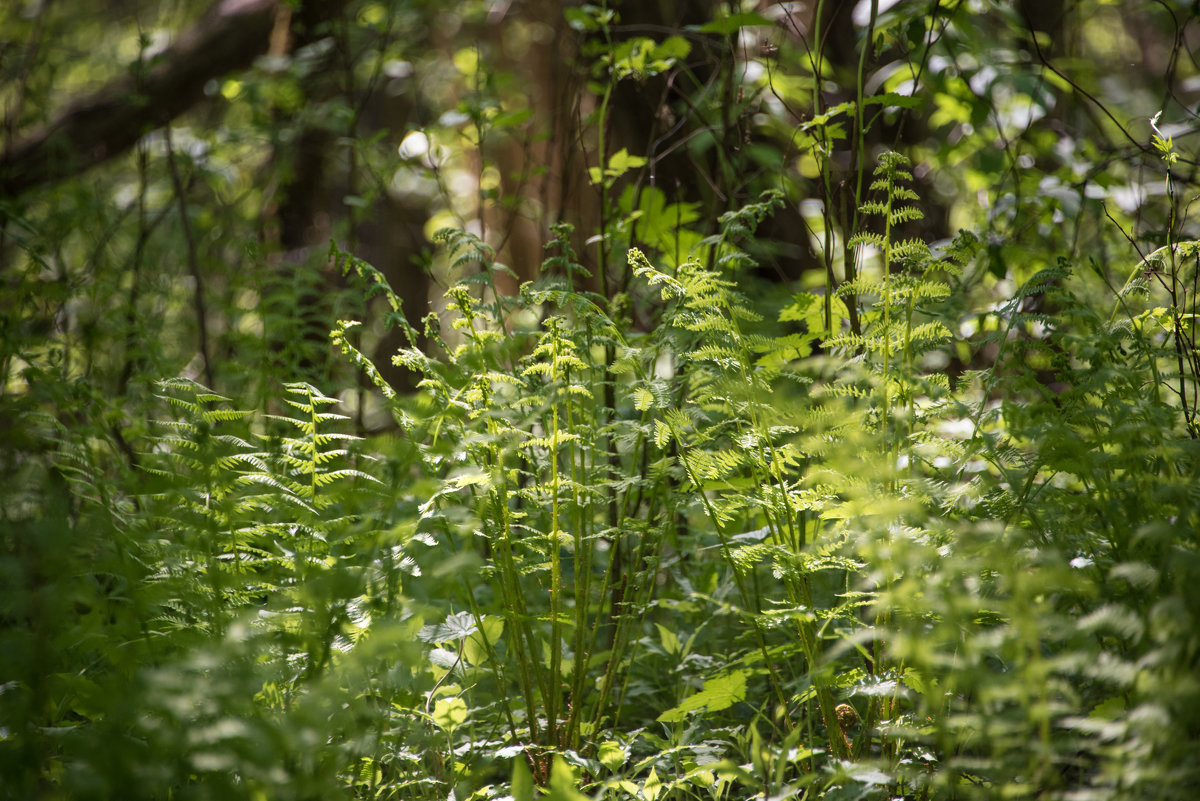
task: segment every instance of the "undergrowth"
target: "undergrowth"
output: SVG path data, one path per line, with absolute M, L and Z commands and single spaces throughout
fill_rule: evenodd
M 495 771 L 494 756 L 515 756 L 514 788 L 528 769 L 535 784 L 620 797 L 694 796 L 913 797 L 1148 797 L 1192 774 L 1176 760 L 1180 742 L 1156 742 L 1154 731 L 1190 731 L 1190 638 L 1179 593 L 1195 571 L 1195 447 L 1168 393 L 1147 393 L 1172 357 L 1172 338 L 1150 333 L 1136 309 L 1106 320 L 1068 291 L 1073 272 L 1067 262 L 1034 275 L 995 316 L 999 356 L 989 370 L 950 378 L 922 367 L 953 344 L 951 303 L 963 265 L 975 258 L 978 240 L 966 233 L 936 256 L 924 242 L 894 238 L 898 225 L 919 218 L 903 158 L 884 157 L 863 218 L 880 217 L 883 230 L 850 241 L 880 254 L 839 291 L 861 303 L 861 334 L 824 330 L 819 296 L 799 295 L 779 316 L 802 331 L 775 336 L 737 291 L 730 266 L 751 262 L 731 244 L 733 227 L 762 219 L 776 197 L 725 220 L 725 230 L 668 273 L 631 248 L 632 302 L 654 310 L 645 331 L 630 326 L 599 298 L 571 286 L 579 269 L 563 237 L 542 278 L 505 303 L 487 297 L 495 282 L 486 273 L 449 288 L 447 326 L 428 321 L 436 352 L 402 351 L 396 361 L 422 373 L 422 400 L 395 409 L 434 483 L 417 524 L 464 571 L 445 622 L 429 631 L 432 709 L 442 711 L 448 751 L 463 755 L 453 779 L 470 788 Z M 1024 366 L 1031 350 L 1048 355 L 1056 383 Z M 487 267 L 481 246 L 460 234 L 450 239 Z M 367 363 L 346 341 L 343 323 L 334 338 L 357 364 Z M 1148 764 L 1141 772 L 1125 765 L 1135 751 Z
M 288 382 L 251 410 L 187 377 L 155 383 L 151 415 L 128 426 L 100 390 L 56 374 L 21 346 L 25 395 L 3 395 L 6 491 L 0 496 L 0 795 L 7 798 L 638 799 L 1154 799 L 1187 797 L 1198 780 L 1200 531 L 1200 357 L 1194 344 L 1200 248 L 1179 195 L 1175 144 L 1153 124 L 1168 210 L 1161 245 L 1130 259 L 1120 283 L 1099 260 L 1064 254 L 989 283 L 999 302 L 978 302 L 981 276 L 1001 277 L 991 231 L 930 243 L 919 236 L 923 200 L 906 157 L 884 150 L 865 189 L 867 107 L 910 108 L 916 100 L 889 92 L 864 97 L 863 54 L 854 99 L 814 114 L 792 136 L 827 192 L 819 231 L 824 281 L 784 300 L 752 293 L 767 237 L 760 230 L 794 201 L 793 188 L 711 193 L 726 204 L 707 220 L 640 173 L 649 159 L 606 146 L 608 108 L 624 82 L 689 68 L 690 40 L 612 39 L 613 11 L 583 6 L 567 18 L 605 44 L 594 66 L 598 155 L 587 173 L 600 204 L 587 259 L 570 224 L 556 224 L 537 278 L 521 283 L 485 235 L 463 224 L 433 236 L 447 288 L 436 309 L 414 323 L 380 270 L 334 245 L 329 250 L 368 321 L 338 320 L 331 343 L 375 391 L 395 429 L 366 438 L 337 407 L 365 390 Z M 831 209 L 839 142 L 849 137 L 838 115 L 853 117 L 853 209 Z M 321 360 L 304 320 L 301 351 L 255 351 L 272 375 Z M 404 345 L 382 366 L 361 342 L 394 327 Z M 41 412 L 39 404 L 94 412 L 88 427 Z M 480 148 L 497 117 L 479 106 L 471 119 Z M 726 36 L 758 16 L 746 13 L 699 32 Z M 413 377 L 414 392 L 387 383 L 392 366 Z M 366 317 L 368 300 L 386 304 L 381 321 Z
M 1072 294 L 1076 268 L 1065 260 L 1036 274 L 993 314 L 994 364 L 953 378 L 924 367 L 953 344 L 954 294 L 978 243 L 967 233 L 938 251 L 895 232 L 918 215 L 903 158 L 885 156 L 862 215 L 883 228 L 852 239 L 865 258 L 839 294 L 860 304 L 859 331 L 826 328 L 822 297 L 800 293 L 769 323 L 738 290 L 737 273 L 754 262 L 740 246 L 781 201 L 775 192 L 722 220 L 722 228 L 666 271 L 637 248 L 628 249 L 629 295 L 617 303 L 589 290 L 566 227 L 559 227 L 540 279 L 503 296 L 490 248 L 464 231 L 439 235 L 466 272 L 420 333 L 394 314 L 409 343 L 394 360 L 420 376 L 415 396 L 393 390 L 339 322 L 332 340 L 379 388 L 405 438 L 371 456 L 326 395 L 304 382 L 284 386 L 283 414 L 247 412 L 189 379 L 159 384 L 165 417 L 138 441 L 134 490 L 112 495 L 90 446 L 47 419 L 40 422 L 60 491 L 74 500 L 20 551 L 9 581 L 43 588 L 78 616 L 34 603 L 7 606 L 5 716 L 27 732 L 2 750 L 9 794 L 107 798 L 118 786 L 183 798 L 356 796 L 382 798 L 549 797 L 1154 798 L 1184 793 L 1194 779 L 1197 550 L 1200 469 L 1188 411 L 1196 377 L 1178 357 L 1191 319 L 1156 297 L 1151 277 L 1192 267 L 1194 242 L 1149 257 L 1104 312 Z M 370 265 L 338 253 L 345 269 L 399 310 L 398 300 Z M 67 542 L 95 566 L 78 574 L 53 575 L 54 550 Z M 11 544 L 31 525 L 10 507 Z

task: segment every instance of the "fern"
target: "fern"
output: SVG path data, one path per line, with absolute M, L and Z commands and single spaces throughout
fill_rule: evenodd
M 948 284 L 933 277 L 936 272 L 953 278 L 961 272 L 954 262 L 936 260 L 927 245 L 919 240 L 898 240 L 894 233 L 898 225 L 923 219 L 923 213 L 912 203 L 920 199 L 907 184 L 912 181 L 907 158 L 890 152 L 881 155 L 870 190 L 883 193 L 883 199 L 865 202 L 859 209 L 866 218 L 881 218 L 883 232 L 860 231 L 848 241 L 851 247 L 873 246 L 881 252 L 881 276 L 872 277 L 862 272 L 837 288 L 841 297 L 873 297 L 877 300 L 871 310 L 863 315 L 864 331 L 862 335 L 851 334 L 835 335 L 826 340 L 827 347 L 861 353 L 878 365 L 880 398 L 877 408 L 881 426 L 886 429 L 893 414 L 892 406 L 893 388 L 910 421 L 916 413 L 917 384 L 914 380 L 917 362 L 923 354 L 952 337 L 944 323 L 936 321 L 917 322 L 918 315 L 936 313 L 936 304 L 951 296 Z M 951 251 L 954 255 L 963 260 L 965 245 Z
M 359 438 L 328 429 L 345 416 L 322 410 L 337 402 L 306 383 L 288 384 L 285 402 L 300 414 L 256 416 L 224 406 L 228 400 L 187 379 L 160 381 L 161 399 L 179 412 L 181 419 L 162 421 L 144 460 L 145 468 L 162 486 L 143 499 L 147 509 L 142 524 L 177 532 L 175 539 L 158 541 L 152 557 L 166 567 L 155 579 L 164 593 L 164 621 L 175 629 L 199 626 L 219 637 L 243 612 L 264 606 L 274 609 L 276 626 L 303 633 L 298 652 L 310 673 L 319 673 L 328 661 L 337 629 L 338 603 L 326 599 L 312 607 L 312 614 L 294 611 L 310 606 L 305 581 L 336 551 L 347 546 L 356 515 L 339 510 L 337 489 L 349 482 L 379 483 L 374 477 L 350 464 L 357 458 L 346 446 Z M 251 431 L 251 423 L 275 421 L 294 430 L 283 437 L 265 437 L 269 448 L 253 447 L 250 440 L 265 436 Z

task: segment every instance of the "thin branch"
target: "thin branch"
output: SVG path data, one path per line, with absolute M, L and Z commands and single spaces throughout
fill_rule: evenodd
M 203 366 L 203 373 L 206 386 L 211 387 L 215 386 L 209 347 L 209 336 L 207 324 L 207 309 L 203 278 L 200 268 L 197 251 L 186 200 L 186 187 L 181 178 L 173 145 L 170 125 L 164 128 L 167 162 L 179 209 L 180 220 L 186 244 L 188 265 L 194 282 L 193 306 L 198 328 L 198 346 Z
M 1118 129 L 1124 137 L 1128 139 L 1133 146 L 1143 153 L 1152 153 L 1152 149 L 1147 145 L 1138 141 L 1101 101 L 1052 64 L 1042 50 L 1037 38 L 1036 32 L 1031 21 L 1026 17 L 1024 21 L 1032 44 L 1039 60 L 1043 66 L 1067 83 L 1077 93 L 1085 98 L 1105 115 Z M 1195 161 L 1179 156 L 1178 162 L 1196 165 Z

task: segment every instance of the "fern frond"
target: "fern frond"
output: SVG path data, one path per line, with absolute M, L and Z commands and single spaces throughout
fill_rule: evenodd
M 887 217 L 888 222 L 893 226 L 907 222 L 924 219 L 924 215 L 918 208 L 911 206 L 893 207 Z M 906 188 L 893 188 L 893 197 L 900 199 L 919 200 L 919 195 Z
M 840 297 L 845 297 L 853 295 L 869 295 L 877 297 L 883 297 L 887 288 L 886 280 L 859 273 L 853 280 L 843 282 L 837 287 L 836 294 Z
M 953 335 L 943 323 L 934 321 L 915 326 L 911 331 L 910 337 L 913 342 L 939 342 L 952 339 Z
M 892 243 L 891 251 L 894 263 L 911 262 L 915 264 L 923 264 L 931 258 L 931 251 L 926 243 L 918 239 L 911 239 Z
M 853 248 L 859 247 L 865 245 L 871 245 L 881 249 L 885 246 L 885 240 L 884 235 L 869 231 L 862 231 L 853 235 L 847 242 L 848 247 Z
M 356 321 L 339 320 L 337 326 L 330 333 L 330 339 L 343 355 L 349 357 L 353 364 L 367 375 L 369 379 L 383 394 L 386 399 L 391 400 L 397 396 L 394 389 L 384 378 L 374 363 L 348 341 L 347 332 L 361 324 Z

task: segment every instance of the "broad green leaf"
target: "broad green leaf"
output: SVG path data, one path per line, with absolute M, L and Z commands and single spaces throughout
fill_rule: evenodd
M 645 782 L 642 789 L 642 795 L 645 801 L 655 801 L 662 789 L 662 783 L 657 774 L 656 770 L 652 768 L 650 773 Z
M 435 723 L 441 728 L 448 731 L 452 730 L 463 723 L 467 719 L 468 709 L 466 704 L 460 697 L 439 699 L 435 704 L 432 716 Z
M 910 108 L 916 108 L 920 102 L 919 98 L 915 96 L 903 95 L 893 92 L 889 92 L 880 94 L 868 96 L 863 99 L 863 105 L 872 105 L 876 104 L 893 107 Z
M 671 630 L 660 624 L 656 623 L 657 628 L 660 636 L 660 641 L 664 649 L 670 654 L 674 656 L 681 656 L 683 649 L 682 644 L 678 636 Z
M 686 39 L 680 36 L 671 36 L 666 39 L 654 47 L 653 52 L 653 56 L 657 59 L 665 61 L 673 61 L 687 57 L 691 51 L 691 45 Z
M 628 153 L 626 148 L 622 148 L 610 157 L 607 171 L 610 177 L 617 177 L 630 169 L 641 167 L 647 163 L 647 159 L 643 157 L 631 155 Z
M 705 682 L 703 690 L 690 697 L 676 707 L 661 714 L 658 718 L 658 722 L 681 722 L 692 712 L 702 709 L 712 712 L 724 710 L 746 698 L 746 680 L 749 670 L 736 670 Z
M 778 318 L 780 322 L 793 321 L 803 321 L 807 319 L 812 311 L 820 308 L 821 300 L 816 294 L 804 292 L 793 296 L 793 301 L 780 311 Z
M 590 801 L 587 796 L 578 791 L 578 780 L 574 771 L 561 757 L 556 755 L 552 764 L 549 791 L 546 801 Z
M 534 791 L 532 777 L 523 754 L 519 754 L 514 759 L 511 787 L 511 794 L 514 801 L 533 801 Z
M 621 768 L 626 761 L 628 756 L 627 752 L 618 742 L 609 740 L 601 743 L 597 752 L 597 758 L 603 765 L 611 771 L 615 772 Z
M 494 646 L 499 640 L 504 628 L 504 621 L 502 617 L 495 615 L 485 615 L 482 619 L 482 628 L 470 634 L 464 643 L 464 657 L 469 665 L 481 665 L 486 663 L 488 656 L 488 645 Z
M 421 640 L 428 643 L 436 643 L 459 642 L 476 632 L 477 628 L 470 612 L 465 611 L 456 613 L 447 616 L 443 623 L 426 627 L 418 634 Z
M 726 35 L 732 34 L 743 27 L 758 26 L 772 26 L 772 22 L 756 12 L 743 12 L 730 15 L 713 21 L 699 27 L 699 32 Z
M 573 29 L 581 32 L 597 30 L 600 26 L 600 24 L 594 15 L 583 8 L 575 7 L 566 7 L 563 12 L 565 18 L 569 26 Z M 517 801 L 525 801 L 518 798 Z
M 493 128 L 501 129 L 518 127 L 528 121 L 533 115 L 532 109 L 526 108 L 509 111 L 505 111 L 498 114 L 492 118 L 490 122 Z

